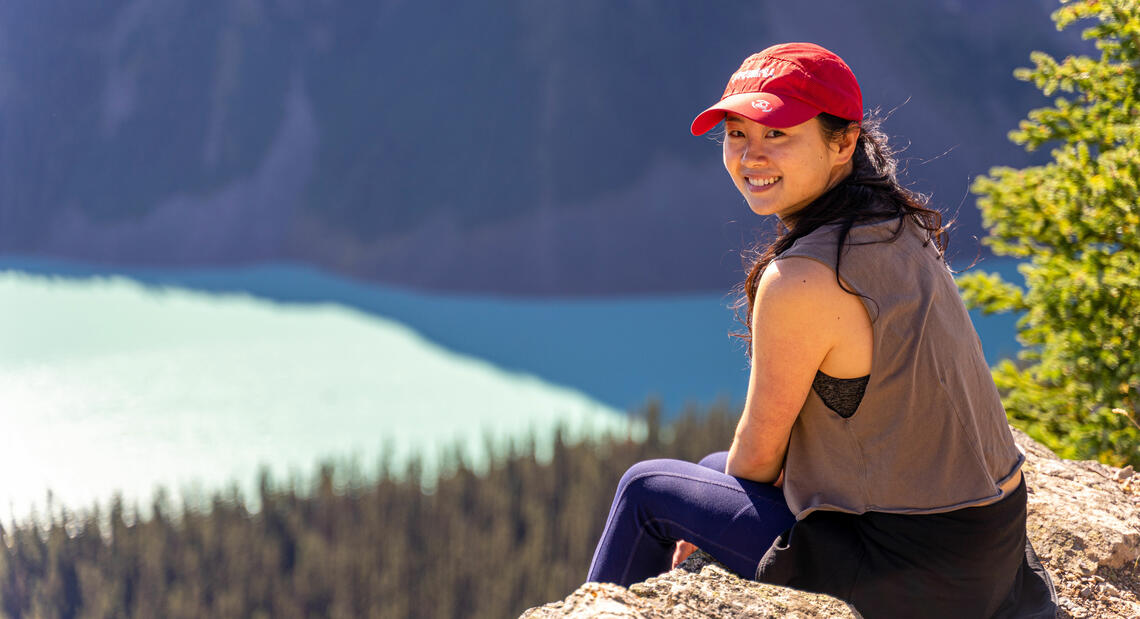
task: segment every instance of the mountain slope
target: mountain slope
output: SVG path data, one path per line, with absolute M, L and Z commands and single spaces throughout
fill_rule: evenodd
M 831 1 L 810 6 L 751 2 L 691 3 L 519 0 L 483 6 L 444 2 L 115 0 L 78 8 L 62 1 L 0 5 L 0 254 L 36 254 L 132 265 L 223 265 L 265 260 L 300 260 L 352 275 L 424 288 L 547 295 L 722 290 L 739 279 L 738 250 L 752 241 L 755 226 L 770 227 L 750 216 L 719 168 L 719 147 L 687 134 L 691 116 L 716 99 L 743 56 L 776 41 L 815 40 L 844 55 L 861 79 L 868 108 L 897 109 L 886 127 L 905 144 L 910 179 L 949 213 L 960 212 L 962 254 L 972 258 L 979 220 L 967 190 L 970 178 L 996 164 L 1023 165 L 1029 160 L 1004 137 L 1028 109 L 1042 103 L 1034 90 L 1010 77 L 1034 48 L 1061 54 L 1081 48 L 1073 33 L 1058 34 L 1047 16 L 1055 4 L 1042 0 L 994 3 L 954 0 L 908 3 Z

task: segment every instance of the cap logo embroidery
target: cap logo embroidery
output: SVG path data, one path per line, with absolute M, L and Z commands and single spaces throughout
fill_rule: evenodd
M 767 101 L 762 99 L 758 99 L 751 102 L 752 107 L 766 113 L 772 111 L 772 105 Z
M 735 81 L 757 77 L 766 78 L 772 78 L 775 74 L 775 69 L 770 67 L 766 68 L 756 69 L 738 72 L 732 77 L 730 81 Z

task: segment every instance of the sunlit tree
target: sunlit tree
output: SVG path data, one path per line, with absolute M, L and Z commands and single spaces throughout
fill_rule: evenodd
M 1140 357 L 1140 147 L 1140 3 L 1135 0 L 1087 0 L 1066 3 L 1052 15 L 1060 30 L 1087 19 L 1097 22 L 1083 32 L 1085 38 L 1094 40 L 1100 57 L 1071 56 L 1059 61 L 1040 51 L 1032 54 L 1033 68 L 1017 70 L 1016 78 L 1035 83 L 1047 96 L 1057 95 L 1052 107 L 1033 110 L 1009 137 L 1030 151 L 1050 145 L 1052 158 L 1047 164 L 1023 169 L 995 168 L 973 185 L 989 236 L 985 240 L 995 254 L 1020 258 L 1024 287 L 1005 281 L 997 274 L 977 273 L 959 278 L 966 302 L 987 312 L 1021 312 L 1018 328 L 1022 350 L 1018 361 L 1003 361 L 993 371 L 1012 421 L 1066 457 L 1097 458 L 1107 463 L 1140 465 Z

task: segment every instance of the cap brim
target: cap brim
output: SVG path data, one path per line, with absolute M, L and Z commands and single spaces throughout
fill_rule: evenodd
M 704 111 L 695 118 L 691 126 L 692 134 L 698 136 L 704 134 L 725 118 L 728 112 L 734 113 L 769 127 L 778 128 L 785 128 L 801 124 L 821 113 L 819 109 L 796 98 L 768 93 L 743 93 L 728 96 Z

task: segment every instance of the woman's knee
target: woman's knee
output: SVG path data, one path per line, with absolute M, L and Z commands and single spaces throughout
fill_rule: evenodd
M 618 487 L 618 498 L 639 503 L 644 503 L 649 499 L 668 491 L 668 480 L 674 477 L 667 474 L 681 461 L 665 459 L 655 459 L 636 463 L 629 468 L 622 477 Z
M 726 451 L 718 451 L 705 456 L 699 463 L 698 465 L 724 473 L 727 462 L 728 452 Z

